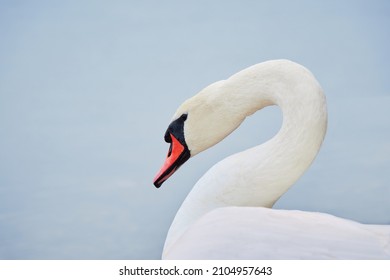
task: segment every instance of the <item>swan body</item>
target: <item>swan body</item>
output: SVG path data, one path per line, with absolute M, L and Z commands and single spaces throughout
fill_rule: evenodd
M 381 225 L 366 225 L 327 214 L 293 210 L 281 210 L 258 207 L 224 207 L 215 209 L 198 219 L 174 244 L 164 255 L 164 259 L 284 259 L 390 259 L 390 227 Z
M 275 60 L 254 65 L 237 73 L 226 80 L 217 82 L 207 87 L 181 105 L 176 112 L 165 134 L 165 140 L 171 144 L 165 163 L 153 182 L 158 188 L 189 158 L 216 144 L 237 128 L 246 117 L 267 106 L 278 105 L 283 113 L 283 122 L 280 131 L 271 139 L 260 145 L 230 156 L 213 166 L 195 185 L 181 206 L 169 230 L 163 253 L 163 258 L 186 259 L 198 258 L 203 259 L 245 259 L 286 258 L 290 259 L 309 258 L 390 258 L 390 227 L 363 225 L 324 214 L 270 209 L 277 200 L 294 184 L 310 165 L 318 153 L 326 132 L 327 120 L 326 99 L 319 84 L 310 71 L 298 64 L 285 60 Z

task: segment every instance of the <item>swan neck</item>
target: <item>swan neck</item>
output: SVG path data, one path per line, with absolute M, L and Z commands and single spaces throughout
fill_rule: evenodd
M 231 114 L 241 114 L 242 121 L 247 116 L 266 106 L 275 105 L 280 107 L 283 117 L 282 127 L 276 135 L 267 142 L 231 156 L 214 165 L 196 184 L 181 206 L 169 231 L 165 245 L 164 253 L 170 250 L 176 240 L 184 233 L 186 229 L 200 217 L 216 208 L 230 206 L 243 206 L 272 207 L 277 200 L 293 185 L 311 164 L 319 150 L 325 134 L 327 124 L 326 101 L 320 86 L 312 74 L 302 66 L 288 61 L 275 61 L 256 65 L 246 69 L 232 76 L 221 85 L 222 92 L 219 88 L 220 99 L 231 101 Z

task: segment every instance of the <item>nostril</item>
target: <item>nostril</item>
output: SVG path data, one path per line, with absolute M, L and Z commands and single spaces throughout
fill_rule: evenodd
M 167 157 L 170 157 L 172 153 L 172 144 L 171 144 L 168 151 Z

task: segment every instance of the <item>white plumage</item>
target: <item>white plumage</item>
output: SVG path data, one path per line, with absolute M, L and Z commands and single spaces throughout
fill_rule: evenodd
M 379 225 L 366 225 L 327 214 L 292 210 L 281 210 L 258 207 L 226 207 L 213 210 L 200 218 L 178 239 L 170 250 L 164 254 L 164 259 L 390 259 L 390 227 Z
M 192 156 L 216 144 L 237 128 L 246 117 L 267 106 L 278 105 L 283 113 L 283 123 L 279 132 L 271 139 L 263 144 L 233 155 L 221 161 L 211 168 L 196 184 L 181 206 L 169 230 L 164 249 L 163 258 L 168 259 L 390 259 L 390 226 L 365 225 L 326 214 L 298 211 L 269 209 L 307 169 L 318 153 L 326 132 L 327 120 L 326 99 L 318 82 L 307 69 L 293 62 L 284 60 L 274 60 L 255 65 L 243 70 L 226 80 L 216 82 L 182 104 L 174 115 L 173 121 L 181 119 L 183 127 L 181 141 L 187 146 Z M 170 158 L 164 166 L 165 173 L 160 172 L 159 185 L 177 170 L 179 164 L 172 172 L 167 169 L 174 159 Z M 180 154 L 171 151 L 176 157 Z

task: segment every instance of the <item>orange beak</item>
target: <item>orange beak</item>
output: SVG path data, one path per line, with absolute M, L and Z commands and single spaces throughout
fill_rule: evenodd
M 181 143 L 171 132 L 170 135 L 170 142 L 171 144 L 165 161 L 162 167 L 155 177 L 154 180 L 154 185 L 158 188 L 177 170 L 180 166 L 190 158 L 190 152 L 186 146 L 186 145 Z

